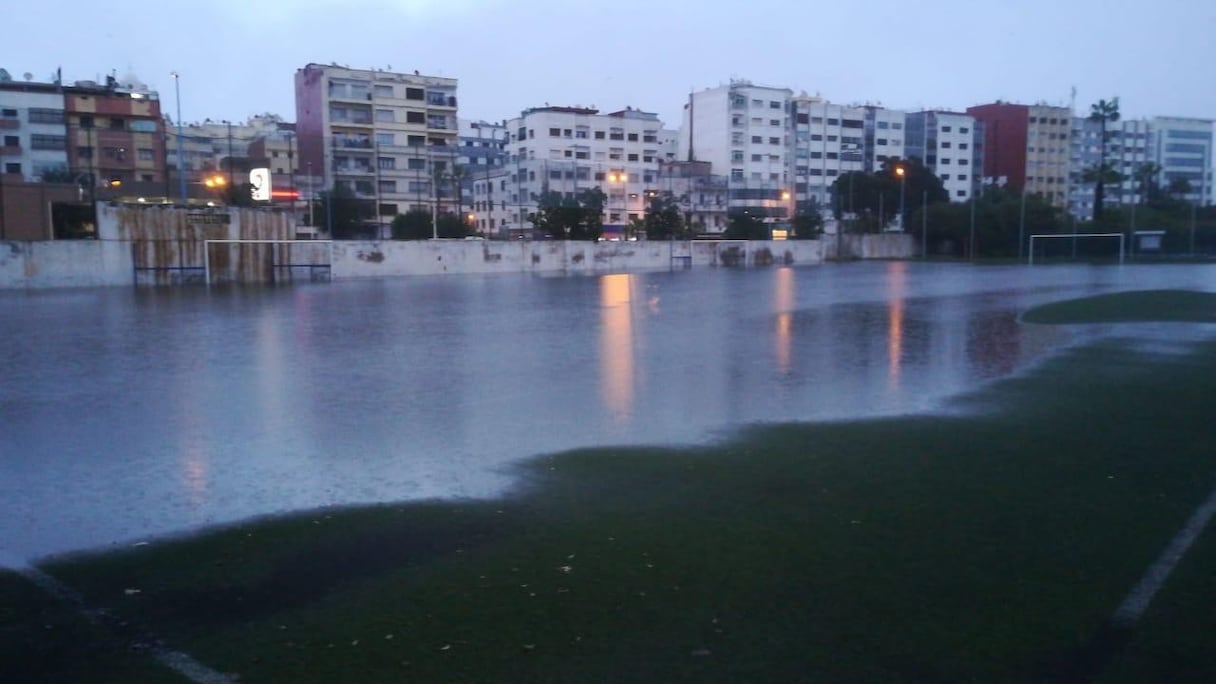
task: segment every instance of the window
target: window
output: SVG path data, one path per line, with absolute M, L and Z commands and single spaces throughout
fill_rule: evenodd
M 902 130 L 903 128 L 903 123 L 901 122 L 892 122 L 891 126 L 893 130 Z
M 814 116 L 816 117 L 811 117 L 811 123 L 814 124 L 822 124 L 823 122 L 823 117 L 822 117 Z
M 838 136 L 834 135 L 828 135 L 827 137 L 827 141 L 830 142 L 837 142 L 838 140 Z
M 394 94 L 394 88 L 390 85 L 382 85 L 378 84 L 374 86 L 374 93 L 377 98 L 392 98 Z
M 948 133 L 952 131 L 952 127 L 948 125 L 944 125 L 940 127 L 941 132 Z
M 120 118 L 111 118 L 109 121 L 109 128 L 113 130 L 124 130 L 126 126 L 124 120 Z
M 877 145 L 886 145 L 887 143 L 887 139 L 883 138 L 878 138 L 876 141 Z
M 948 181 L 952 178 L 950 174 L 941 174 L 939 178 L 943 181 Z
M 605 140 L 605 132 L 600 130 L 596 130 L 598 131 L 594 131 L 594 139 L 599 140 Z
M 762 160 L 762 155 L 760 154 L 752 154 L 750 158 L 752 162 L 761 162 Z
M 770 145 L 778 145 L 782 144 L 781 138 L 777 137 L 769 137 L 768 141 Z
M 750 104 L 754 107 L 762 107 L 764 104 L 763 100 L 757 99 L 752 99 Z
M 942 141 L 939 143 L 939 147 L 943 149 L 948 149 L 952 147 L 952 143 L 949 141 Z
M 153 179 L 153 174 L 140 174 L 140 180 L 144 182 L 153 182 L 154 178 Z
M 1028 118 L 1028 122 L 1032 124 L 1037 123 L 1038 121 L 1037 117 L 1032 116 Z
M 811 136 L 811 140 L 814 141 L 822 141 L 823 139 L 823 135 L 821 134 L 812 134 Z
M 3 141 L 5 147 L 20 147 L 20 140 L 19 136 L 4 136 Z
M 375 141 L 377 145 L 395 145 L 395 138 L 393 133 L 375 133 Z M 410 142 L 411 145 L 415 144 L 414 139 L 418 139 L 418 144 L 422 144 L 422 140 L 421 136 L 409 136 Z
M 956 196 L 961 197 L 966 197 L 967 193 L 966 190 L 961 189 L 956 191 Z
M 64 122 L 64 110 L 43 108 L 30 108 L 28 111 L 28 119 L 30 123 L 42 123 L 59 124 Z
M 959 131 L 961 134 L 965 134 L 969 133 L 969 128 L 965 127 L 960 127 Z
M 732 150 L 732 162 L 742 162 L 744 159 L 744 152 L 739 150 Z
M 781 126 L 781 120 L 777 119 L 770 119 L 769 122 L 770 126 L 775 126 L 773 127 Z
M 426 121 L 425 113 L 420 111 L 406 111 L 406 122 L 413 124 L 424 124 Z
M 838 159 L 839 157 L 838 153 L 834 152 L 829 152 L 825 155 L 827 159 Z
M 377 164 L 379 169 L 386 170 L 396 170 L 396 157 L 378 157 Z
M 137 151 L 137 156 L 138 160 L 143 161 L 152 161 L 154 158 L 154 154 L 152 149 L 144 148 L 139 148 Z
M 627 160 L 631 162 L 635 162 L 639 161 L 639 155 L 636 153 L 631 153 L 627 155 Z
M 639 135 L 636 133 L 629 133 L 627 137 L 628 141 L 637 142 L 639 139 Z
M 577 150 L 575 153 L 575 159 L 589 159 L 589 152 L 585 150 Z
M 840 126 L 840 119 L 836 118 L 827 118 L 827 125 L 832 126 Z
M 823 155 L 824 154 L 820 151 L 812 151 L 810 154 L 810 158 L 815 159 L 821 159 Z
M 966 150 L 970 147 L 968 143 L 959 143 L 958 145 L 958 149 L 961 150 Z
M 81 128 L 86 129 L 90 129 L 94 128 L 95 124 L 94 117 L 90 115 L 82 115 L 79 120 L 79 124 Z
M 957 160 L 958 165 L 963 166 L 965 166 L 969 164 L 968 160 L 964 158 L 961 158 Z
M 0 110 L 0 117 L 5 118 L 17 118 L 18 114 L 16 109 L 6 108 Z
M 394 180 L 380 180 L 378 183 L 379 192 L 384 193 L 397 193 L 397 182 Z
M 939 164 L 944 165 L 950 165 L 951 163 L 951 159 L 949 158 L 942 158 L 939 160 Z
M 876 127 L 883 130 L 889 129 L 889 122 L 885 121 L 877 121 Z
M 77 148 L 77 157 L 81 159 L 92 159 L 93 155 L 93 147 L 81 146 Z M 7 147 L 9 138 L 6 136 L 5 143 Z M 15 140 L 15 136 L 11 137 Z
M 421 88 L 406 87 L 406 99 L 411 100 L 425 100 L 425 91 Z
M 395 120 L 393 109 L 377 109 L 375 112 L 375 121 L 380 122 L 394 122 Z
M 780 109 L 783 107 L 782 106 L 781 102 L 777 101 L 770 101 L 769 106 L 772 109 Z
M 846 128 L 859 129 L 864 128 L 864 122 L 861 120 L 853 120 L 845 119 L 842 123 L 842 127 Z
M 739 181 L 744 179 L 744 171 L 741 169 L 731 168 L 731 180 L 735 181 Z
M 30 143 L 31 149 L 38 150 L 62 150 L 66 149 L 66 137 L 59 135 L 40 135 L 36 134 L 30 136 Z M 125 149 L 124 154 L 123 158 L 125 158 Z
M 762 136 L 752 136 L 751 139 L 751 143 L 756 144 L 762 144 L 763 140 Z
M 554 128 L 550 127 L 549 130 L 549 137 L 561 137 L 561 128 Z

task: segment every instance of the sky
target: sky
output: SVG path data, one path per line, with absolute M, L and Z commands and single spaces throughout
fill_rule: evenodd
M 8 6 L 1 16 L 0 63 L 17 80 L 26 72 L 45 82 L 60 67 L 65 81 L 102 79 L 113 70 L 122 81 L 130 75 L 160 91 L 164 111 L 175 113 L 172 71 L 179 72 L 183 120 L 243 120 L 256 113 L 271 112 L 295 120 L 293 73 L 311 61 L 458 78 L 459 116 L 498 122 L 543 104 L 595 106 L 605 112 L 631 106 L 656 113 L 674 129 L 689 91 L 715 87 L 739 78 L 823 96 L 838 103 L 877 103 L 898 109 L 957 109 L 994 100 L 1068 105 L 1074 86 L 1078 112 L 1100 99 L 1119 96 L 1123 117 L 1174 115 L 1216 119 L 1216 2 L 1209 0 L 922 0 L 847 2 L 839 0 L 615 0 L 606 4 L 571 0 L 211 0 L 200 2 L 118 0 L 100 5 L 82 0 L 45 0 Z

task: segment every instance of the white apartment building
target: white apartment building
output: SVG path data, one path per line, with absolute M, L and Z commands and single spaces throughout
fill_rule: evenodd
M 507 161 L 504 169 L 473 180 L 474 211 L 478 231 L 491 235 L 531 229 L 529 216 L 536 212 L 538 199 L 545 191 L 556 191 L 573 200 L 583 190 L 598 188 L 606 194 L 604 225 L 606 234 L 623 231 L 625 224 L 643 218 L 647 191 L 654 189 L 659 164 L 665 156 L 661 134 L 663 126 L 657 115 L 631 108 L 604 114 L 593 108 L 546 106 L 526 110 L 517 118 L 507 121 Z
M 863 144 L 865 171 L 872 173 L 882 168 L 884 162 L 892 158 L 904 158 L 905 152 L 906 112 L 886 108 L 874 105 L 863 105 L 865 113 Z M 850 123 L 850 130 L 854 130 L 854 124 Z
M 413 209 L 451 211 L 467 210 L 449 175 L 458 152 L 457 79 L 375 70 L 352 69 L 335 65 L 310 64 L 298 70 L 295 77 L 299 162 L 301 169 L 310 169 L 322 178 L 322 187 L 342 186 L 352 191 L 356 197 L 372 204 L 381 229 L 397 215 Z
M 0 173 L 18 175 L 31 182 L 40 180 L 43 173 L 54 170 L 63 171 L 68 170 L 67 141 L 65 123 L 65 101 L 63 91 L 55 84 L 6 81 L 0 81 Z
M 787 221 L 791 213 L 793 198 L 791 183 L 790 105 L 793 94 L 790 89 L 755 85 L 747 80 L 733 80 L 727 85 L 691 93 L 684 108 L 676 154 L 676 160 L 710 162 L 714 175 L 726 176 L 730 184 L 730 204 L 732 208 L 743 209 L 770 222 Z
M 1154 117 L 1150 123 L 1153 134 L 1152 156 L 1154 162 L 1161 166 L 1160 186 L 1167 190 L 1175 180 L 1185 180 L 1192 191 L 1182 198 L 1195 204 L 1206 205 L 1216 202 L 1216 189 L 1213 184 L 1213 120 L 1173 117 Z
M 964 202 L 969 200 L 980 185 L 982 169 L 982 132 L 976 119 L 968 114 L 955 112 L 929 110 L 907 114 L 905 130 L 905 158 L 919 158 L 942 182 L 951 202 Z
M 865 171 L 864 128 L 866 113 L 862 107 L 833 104 L 821 98 L 805 94 L 792 98 L 791 111 L 793 124 L 792 149 L 795 196 L 799 206 L 807 205 L 829 208 L 832 204 L 832 185 L 841 174 Z

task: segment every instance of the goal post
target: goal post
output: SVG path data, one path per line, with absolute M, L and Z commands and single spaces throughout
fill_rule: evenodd
M 1118 263 L 1124 264 L 1125 244 L 1125 235 L 1122 233 L 1068 233 L 1066 234 L 1035 234 L 1029 236 L 1029 248 L 1028 265 L 1034 265 L 1035 249 L 1035 243 L 1036 239 L 1043 239 L 1068 238 L 1078 239 L 1091 238 L 1104 238 L 1117 239 L 1118 245 Z
M 323 271 L 327 280 L 332 275 L 333 251 L 333 240 L 249 239 L 209 239 L 204 241 L 203 256 L 205 281 L 208 286 L 215 282 L 218 268 L 224 268 L 234 273 L 233 281 L 275 281 L 279 270 L 286 269 L 289 280 L 293 269 L 308 269 L 311 279 L 317 279 L 318 271 Z M 231 248 L 260 247 L 266 251 L 248 259 L 242 259 L 240 253 L 232 259 Z M 218 259 L 213 260 L 213 246 L 225 246 L 223 263 Z

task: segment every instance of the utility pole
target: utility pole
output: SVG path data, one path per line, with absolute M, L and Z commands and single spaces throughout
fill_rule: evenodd
M 1026 194 L 1024 186 L 1020 194 L 1019 229 L 1018 256 L 1019 262 L 1023 257 L 1023 248 L 1025 241 L 1025 222 L 1026 200 Z
M 975 206 L 977 197 L 974 183 L 972 183 L 972 195 L 969 203 L 970 207 L 970 224 L 968 250 L 970 260 L 975 261 L 975 237 L 976 227 L 975 223 L 976 219 Z
M 176 109 L 177 146 L 179 181 L 179 188 L 180 200 L 184 206 L 187 202 L 187 189 L 185 171 L 185 162 L 183 148 L 183 128 L 181 112 L 180 85 L 180 76 L 178 72 L 174 71 L 172 73 L 175 83 Z
M 921 258 L 926 260 L 927 256 L 927 189 L 922 190 L 922 238 L 921 242 L 922 250 Z

